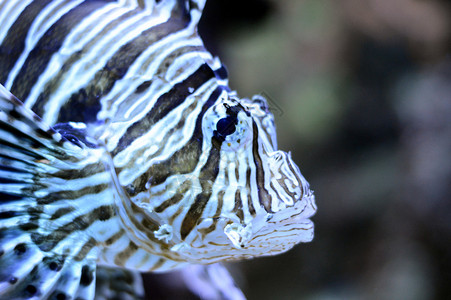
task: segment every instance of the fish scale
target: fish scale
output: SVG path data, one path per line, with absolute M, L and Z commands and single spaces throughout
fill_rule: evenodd
M 122 299 L 138 299 L 144 297 L 138 273 L 179 269 L 192 274 L 192 280 L 206 281 L 218 298 L 245 298 L 228 277 L 226 287 L 217 281 L 218 276 L 229 276 L 217 263 L 285 252 L 300 242 L 310 242 L 313 237 L 313 224 L 309 219 L 316 211 L 314 196 L 290 154 L 277 149 L 274 120 L 264 97 L 241 98 L 229 88 L 226 68 L 204 48 L 196 28 L 206 1 L 144 0 L 93 1 L 43 0 L 29 2 L 2 0 L 0 7 L 0 299 L 107 299 L 116 296 Z

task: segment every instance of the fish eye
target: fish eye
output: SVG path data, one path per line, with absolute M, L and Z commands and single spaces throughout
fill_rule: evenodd
M 219 120 L 216 124 L 216 129 L 214 133 L 215 136 L 219 139 L 223 141 L 224 141 L 227 136 L 233 134 L 236 130 L 236 125 L 238 124 L 238 120 L 236 115 L 231 115 L 226 117 Z
M 203 124 L 203 130 L 206 140 L 213 139 L 213 145 L 220 148 L 225 151 L 231 152 L 235 152 L 241 149 L 246 149 L 246 147 L 252 139 L 253 134 L 252 129 L 252 115 L 237 100 L 229 100 L 218 103 L 207 112 Z

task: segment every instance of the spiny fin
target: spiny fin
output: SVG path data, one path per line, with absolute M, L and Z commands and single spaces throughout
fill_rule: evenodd
M 139 272 L 124 269 L 105 267 L 101 266 L 97 268 L 96 287 L 96 300 L 107 300 L 111 299 L 134 300 L 145 299 L 141 275 Z
M 66 190 L 68 183 L 82 175 L 87 176 L 86 164 L 90 165 L 93 172 L 100 173 L 104 170 L 97 170 L 91 154 L 98 149 L 92 149 L 81 143 L 77 144 L 70 141 L 53 129 L 43 123 L 38 116 L 23 106 L 21 102 L 0 85 L 0 299 L 93 299 L 95 290 L 95 273 L 97 257 L 97 241 L 89 232 L 89 227 L 94 221 L 94 215 L 80 214 L 78 210 L 85 207 L 91 208 L 98 204 L 94 201 L 98 195 L 85 194 L 83 198 L 78 198 L 77 190 Z M 84 168 L 86 174 L 80 174 L 79 170 Z M 112 216 L 108 211 L 104 216 Z
M 189 10 L 195 9 L 201 12 L 205 6 L 206 0 L 137 0 L 139 6 L 144 8 L 151 9 L 155 7 L 155 6 L 162 5 L 173 4 L 175 1 L 178 6 L 183 6 L 186 10 L 191 11 Z
M 201 299 L 235 300 L 245 300 L 246 298 L 240 289 L 235 283 L 232 277 L 226 268 L 220 263 L 209 265 L 191 265 L 181 270 L 182 277 L 190 291 Z
M 177 0 L 177 1 L 180 6 L 184 6 L 187 11 L 190 12 L 194 10 L 199 11 L 201 14 L 206 4 L 206 0 Z
M 93 299 L 95 291 L 96 260 L 92 259 L 87 259 L 80 261 L 75 261 L 69 256 L 59 255 L 51 253 L 44 253 L 34 244 L 25 242 L 16 244 L 14 239 L 6 240 L 1 239 L 0 243 L 5 246 L 5 242 L 10 244 L 15 247 L 12 249 L 4 249 L 5 253 L 0 258 L 0 299 Z
M 145 9 L 152 11 L 153 9 L 164 10 L 169 10 L 173 12 L 173 16 L 178 15 L 182 16 L 186 16 L 193 20 L 196 24 L 199 22 L 202 12 L 205 6 L 206 0 L 137 0 L 139 6 Z

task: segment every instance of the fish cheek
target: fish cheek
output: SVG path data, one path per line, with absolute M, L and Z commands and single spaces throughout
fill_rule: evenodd
M 188 174 L 194 171 L 197 165 L 202 149 L 202 139 L 193 136 L 189 142 L 182 148 L 176 151 L 172 156 L 165 160 L 152 165 L 144 174 L 140 176 L 131 184 L 126 186 L 125 189 L 130 197 L 132 197 L 148 189 L 149 187 L 156 186 L 163 183 L 169 176 L 180 174 Z

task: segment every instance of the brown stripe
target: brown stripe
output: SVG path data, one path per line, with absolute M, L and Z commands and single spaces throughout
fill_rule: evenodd
M 212 192 L 212 186 L 219 172 L 220 154 L 221 146 L 223 141 L 215 140 L 214 136 L 212 139 L 212 146 L 207 160 L 205 164 L 202 168 L 199 175 L 199 180 L 202 188 L 202 192 L 196 196 L 194 202 L 189 209 L 182 223 L 181 228 L 181 237 L 183 241 L 197 224 L 211 196 Z
M 93 248 L 96 246 L 96 242 L 94 238 L 91 237 L 82 247 L 79 252 L 75 255 L 74 260 L 77 261 L 82 261 L 91 250 Z
M 252 216 L 254 216 L 256 215 L 256 211 L 254 206 L 253 203 L 251 193 L 251 170 L 249 166 L 248 165 L 246 172 L 246 188 L 248 192 L 248 203 L 249 211 Z
M 183 55 L 183 54 L 193 52 L 205 51 L 205 48 L 202 46 L 193 46 L 189 45 L 191 46 L 186 46 L 175 49 L 172 53 L 168 54 L 165 58 L 161 63 L 155 73 L 158 77 L 158 75 L 164 76 L 167 72 L 167 69 L 173 64 L 175 60 Z M 176 77 L 180 75 L 183 70 L 180 70 L 173 76 Z M 148 60 L 148 61 L 153 59 L 152 58 Z
M 80 89 L 78 93 L 73 94 L 67 102 L 61 108 L 57 122 L 62 122 L 75 121 L 88 123 L 96 121 L 97 112 L 100 110 L 100 98 L 110 92 L 116 81 L 123 78 L 134 61 L 147 49 L 153 44 L 168 35 L 181 30 L 187 25 L 178 19 L 171 17 L 168 21 L 143 31 L 139 36 L 121 47 L 113 56 L 102 69 L 97 72 L 94 78 L 87 87 Z M 73 114 L 74 108 L 77 108 L 78 114 Z
M 145 185 L 149 182 L 151 186 L 155 186 L 164 182 L 169 176 L 177 174 L 187 174 L 193 172 L 197 165 L 202 151 L 203 138 L 202 125 L 203 116 L 209 108 L 215 104 L 223 89 L 222 87 L 218 87 L 210 96 L 207 102 L 203 106 L 201 111 L 197 118 L 195 128 L 191 138 L 186 144 L 186 145 L 177 151 L 168 159 L 152 166 L 143 174 L 135 180 L 133 184 L 134 188 L 133 193 L 129 196 L 133 196 L 147 189 Z M 117 173 L 121 172 L 117 169 Z
M 217 222 L 221 214 L 221 213 L 223 206 L 224 199 L 223 199 L 225 192 L 224 190 L 223 190 L 219 192 L 217 198 L 217 208 L 214 215 L 213 216 L 213 222 L 209 227 L 201 229 L 199 229 L 199 233 L 200 233 L 204 236 L 201 238 L 203 238 L 208 234 L 216 229 Z
M 302 183 L 302 181 L 300 177 L 301 175 L 297 172 L 295 167 L 292 164 L 292 163 L 291 159 L 287 159 L 288 163 L 288 165 L 293 174 L 298 182 L 298 185 L 301 190 L 300 200 L 304 196 L 305 190 L 304 192 L 304 187 Z
M 125 249 L 116 255 L 114 259 L 114 263 L 119 266 L 124 266 L 127 260 L 138 250 L 138 246 L 134 243 L 131 240 L 130 242 L 126 249 Z
M 256 214 L 256 213 L 255 209 L 253 205 L 252 198 L 249 194 L 247 197 L 248 201 L 249 213 L 253 216 L 257 215 Z
M 215 212 L 214 217 L 215 225 L 217 221 L 217 220 L 221 215 L 222 210 L 224 205 L 224 198 L 225 192 L 226 191 L 222 190 L 218 193 L 217 200 L 217 208 Z
M 239 160 L 236 160 L 235 167 L 235 177 L 237 182 L 239 182 L 239 170 L 240 164 Z
M 154 209 L 155 212 L 160 213 L 162 212 L 169 207 L 175 205 L 181 201 L 186 193 L 187 193 L 190 187 L 191 186 L 189 181 L 185 181 L 182 185 L 178 187 L 175 195 L 174 196 L 167 200 L 162 202 L 159 206 Z
M 73 207 L 64 207 L 59 209 L 54 213 L 51 215 L 50 220 L 55 220 L 65 215 L 70 213 L 76 209 Z
M 244 216 L 242 198 L 241 200 L 240 190 L 236 190 L 235 197 L 235 205 L 232 211 L 234 212 L 241 221 L 244 221 Z
M 165 259 L 161 258 L 150 268 L 149 272 L 150 271 L 151 271 L 159 269 L 166 261 Z
M 38 205 L 38 206 L 28 208 L 27 211 L 28 215 L 30 216 L 28 222 L 23 224 L 19 225 L 19 228 L 24 231 L 31 231 L 35 230 L 40 227 L 39 226 L 39 220 L 42 215 L 43 215 L 44 209 L 42 206 Z
M 55 23 L 51 26 L 38 42 L 33 50 L 29 54 L 14 82 L 11 91 L 15 95 L 20 99 L 26 100 L 33 86 L 37 81 L 43 70 L 45 70 L 53 54 L 61 48 L 64 40 L 73 27 L 79 24 L 83 17 L 108 3 L 107 2 L 99 1 L 85 1 L 68 12 Z
M 66 155 L 54 149 L 48 147 L 42 140 L 38 139 L 39 138 L 44 139 L 47 141 L 54 142 L 50 134 L 35 127 L 36 124 L 32 124 L 34 132 L 32 134 L 36 134 L 38 138 L 29 135 L 29 134 L 23 132 L 11 124 L 0 121 L 0 128 L 4 131 L 11 133 L 16 139 L 20 140 L 20 145 L 12 143 L 5 141 L 1 138 L 2 143 L 10 145 L 14 148 L 20 149 L 20 152 L 25 153 L 33 157 L 41 159 L 45 159 L 45 157 L 41 156 L 33 149 L 39 149 L 43 152 L 51 153 L 59 159 L 64 159 Z M 23 118 L 23 116 L 16 110 L 12 110 L 8 113 L 15 119 L 21 121 L 29 125 L 29 120 Z
M 33 111 L 40 115 L 44 115 L 44 105 L 51 99 L 54 92 L 61 84 L 65 79 L 66 74 L 85 54 L 93 50 L 91 49 L 98 44 L 100 39 L 107 34 L 112 31 L 123 22 L 132 17 L 139 11 L 139 9 L 135 9 L 120 16 L 111 22 L 99 33 L 80 50 L 74 53 L 66 60 L 56 76 L 51 79 L 46 84 L 42 92 L 41 92 L 32 108 Z M 67 111 L 68 115 L 66 116 L 60 116 L 60 120 L 58 122 L 63 123 L 71 120 L 71 112 L 73 117 L 75 111 L 79 114 L 86 111 L 88 107 L 95 106 L 97 102 L 91 103 L 84 103 L 82 102 L 77 104 L 77 108 L 72 111 Z M 100 84 L 104 82 L 95 82 L 95 81 L 90 84 L 94 84 L 96 88 L 92 88 L 86 91 L 86 89 L 82 89 L 76 94 L 72 95 L 72 97 L 82 97 L 87 95 L 88 93 L 93 94 L 99 93 L 102 87 Z
M 173 224 L 175 219 L 180 215 L 182 214 L 182 213 L 185 209 L 186 208 L 182 205 L 179 205 L 176 212 L 169 217 L 168 218 L 168 224 Z
M 118 240 L 123 236 L 125 232 L 124 229 L 120 229 L 119 231 L 105 241 L 106 246 L 107 245 L 110 245 L 114 243 Z
M 45 6 L 51 2 L 51 0 L 32 1 L 21 13 L 13 24 L 9 29 L 7 34 L 2 42 L 0 46 L 0 83 L 5 84 L 7 77 L 25 48 L 25 43 L 26 37 L 31 26 L 35 19 Z M 6 30 L 6 28 L 2 28 L 1 30 Z
M 285 193 L 285 197 L 289 197 L 293 199 L 293 194 L 291 193 L 290 192 L 287 187 L 283 181 L 284 180 L 277 180 L 280 186 Z M 270 187 L 272 188 L 279 198 L 280 201 L 282 198 L 282 191 L 278 190 L 274 185 L 272 181 L 270 183 Z
M 183 199 L 184 195 L 180 193 L 178 193 L 166 201 L 165 201 L 153 210 L 157 213 L 160 213 L 167 209 L 169 207 L 174 205 L 178 203 Z
M 160 97 L 147 115 L 129 127 L 122 137 L 120 139 L 117 146 L 112 153 L 113 157 L 126 148 L 136 139 L 150 130 L 154 124 L 165 117 L 169 113 L 183 103 L 187 97 L 191 94 L 190 89 L 191 88 L 197 89 L 210 79 L 214 77 L 214 73 L 207 64 L 203 64 L 202 66 L 182 82 L 179 83 L 173 86 L 172 89 Z
M 46 158 L 38 153 L 24 147 L 20 145 L 6 141 L 1 138 L 0 139 L 0 146 L 1 144 L 3 149 L 5 147 L 13 149 L 14 152 L 17 152 L 21 154 L 27 155 L 30 159 L 39 160 L 45 160 Z M 23 139 L 22 141 L 25 145 L 23 146 L 29 146 L 32 148 L 40 148 L 39 144 L 34 144 L 33 141 L 28 141 L 30 140 Z M 0 130 L 4 132 L 7 131 L 14 131 L 9 128 L 7 127 L 12 127 L 2 122 L 0 122 Z M 20 160 L 15 158 L 14 158 L 14 160 Z
M 109 211 L 113 212 L 113 213 L 109 214 L 110 218 L 115 212 L 111 206 L 102 206 L 95 209 L 89 213 L 80 216 L 76 218 L 71 222 L 58 228 L 54 231 L 46 236 L 38 233 L 33 233 L 31 236 L 32 240 L 41 250 L 46 252 L 50 251 L 58 244 L 72 233 L 77 231 L 81 231 L 86 229 L 99 219 L 99 215 L 103 215 L 105 216 L 104 212 Z
M 105 169 L 104 164 L 101 162 L 96 162 L 85 166 L 81 169 L 76 171 L 75 173 L 73 169 L 70 169 L 62 170 L 52 174 L 51 176 L 67 180 L 83 178 L 94 175 L 95 174 L 103 172 Z
M 84 195 L 93 194 L 97 194 L 109 188 L 109 184 L 99 184 L 101 185 L 89 186 L 82 189 L 71 191 L 67 190 L 65 191 L 60 191 L 52 193 L 40 198 L 36 198 L 36 202 L 39 204 L 49 204 L 57 201 L 64 200 L 73 200 L 78 199 Z
M 259 137 L 258 136 L 258 129 L 254 120 L 253 123 L 253 154 L 256 170 L 256 176 L 258 192 L 259 200 L 260 204 L 264 207 L 267 212 L 271 212 L 271 197 L 268 192 L 265 188 L 264 173 L 262 160 L 261 160 L 258 147 L 259 147 L 258 142 Z

